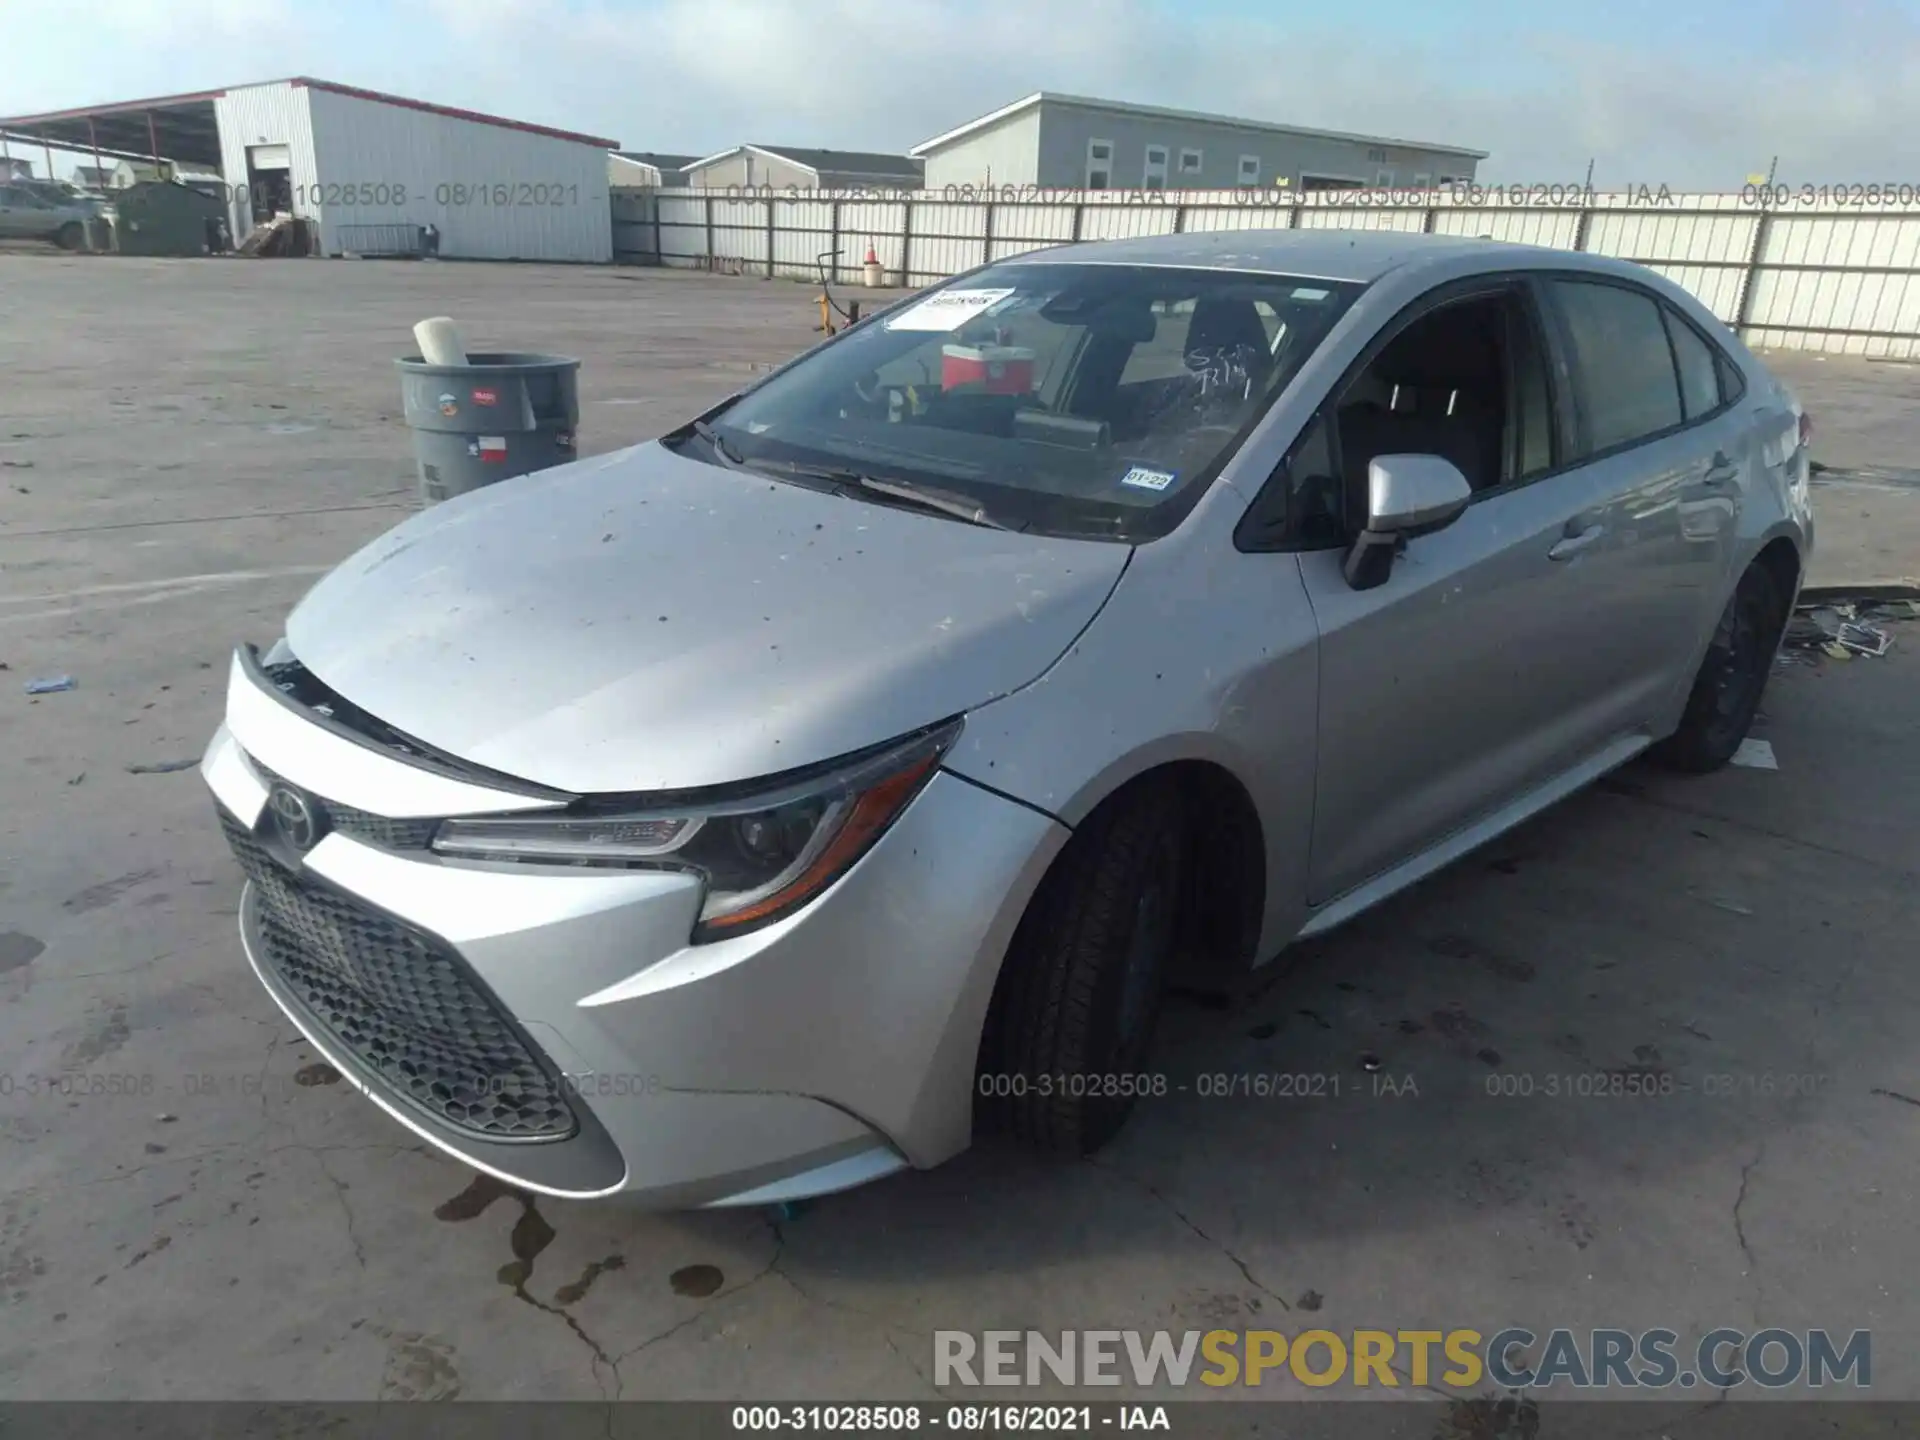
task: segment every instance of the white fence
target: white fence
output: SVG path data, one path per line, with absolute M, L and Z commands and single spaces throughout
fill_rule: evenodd
M 1750 188 L 1739 194 L 1676 194 L 1646 189 L 1601 194 L 1570 185 L 1292 194 L 1284 191 L 1136 192 L 1039 191 L 1029 187 L 887 195 L 867 193 L 616 190 L 612 196 L 615 260 L 765 275 L 814 276 L 824 264 L 838 280 L 856 279 L 870 247 L 894 284 L 927 285 L 992 260 L 1070 242 L 1172 233 L 1295 228 L 1394 230 L 1473 236 L 1599 253 L 1645 264 L 1685 286 L 1753 345 L 1897 358 L 1920 358 L 1920 202 L 1909 187 Z

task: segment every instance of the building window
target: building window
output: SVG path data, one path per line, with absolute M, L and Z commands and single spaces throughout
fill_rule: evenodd
M 1382 169 L 1377 172 L 1375 179 L 1375 185 L 1380 188 L 1392 187 L 1395 182 L 1395 172 L 1390 169 Z
M 1386 149 L 1377 147 L 1368 149 L 1367 158 L 1369 162 L 1378 163 L 1385 163 L 1387 159 Z
M 1149 189 L 1164 189 L 1167 177 L 1168 151 L 1166 146 L 1150 145 L 1144 149 L 1143 185 Z
M 1181 149 L 1179 163 L 1179 172 L 1182 177 L 1199 176 L 1202 170 L 1203 158 L 1202 151 L 1197 149 Z
M 1111 140 L 1099 139 L 1090 139 L 1088 143 L 1086 181 L 1087 188 L 1093 190 L 1104 190 L 1111 187 L 1113 146 Z
M 1240 186 L 1252 186 L 1259 184 L 1261 161 L 1257 155 L 1243 155 L 1238 158 L 1237 179 Z

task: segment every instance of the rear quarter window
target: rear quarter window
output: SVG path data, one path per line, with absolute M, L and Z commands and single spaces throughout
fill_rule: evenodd
M 1665 308 L 1665 317 L 1671 339 L 1686 420 L 1697 420 L 1721 407 L 1726 398 L 1721 385 L 1721 355 L 1691 324 L 1670 308 Z

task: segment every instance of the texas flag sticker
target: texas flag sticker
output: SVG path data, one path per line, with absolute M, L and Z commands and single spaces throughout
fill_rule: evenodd
M 504 437 L 493 437 L 481 436 L 478 441 L 479 458 L 484 462 L 504 462 L 507 458 L 507 443 Z
M 471 391 L 471 397 L 474 404 L 482 406 L 493 406 L 497 404 L 497 393 L 494 389 L 478 388 Z

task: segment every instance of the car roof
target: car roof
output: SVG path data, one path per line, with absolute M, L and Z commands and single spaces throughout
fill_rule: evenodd
M 1540 257 L 1540 247 L 1499 242 L 1487 239 L 1402 232 L 1319 229 L 1276 229 L 1187 233 L 1068 245 L 1020 255 L 1012 263 L 1099 263 L 1218 269 L 1365 283 L 1408 264 L 1456 259 L 1475 254 L 1484 256 L 1489 269 L 1514 265 L 1518 256 Z

